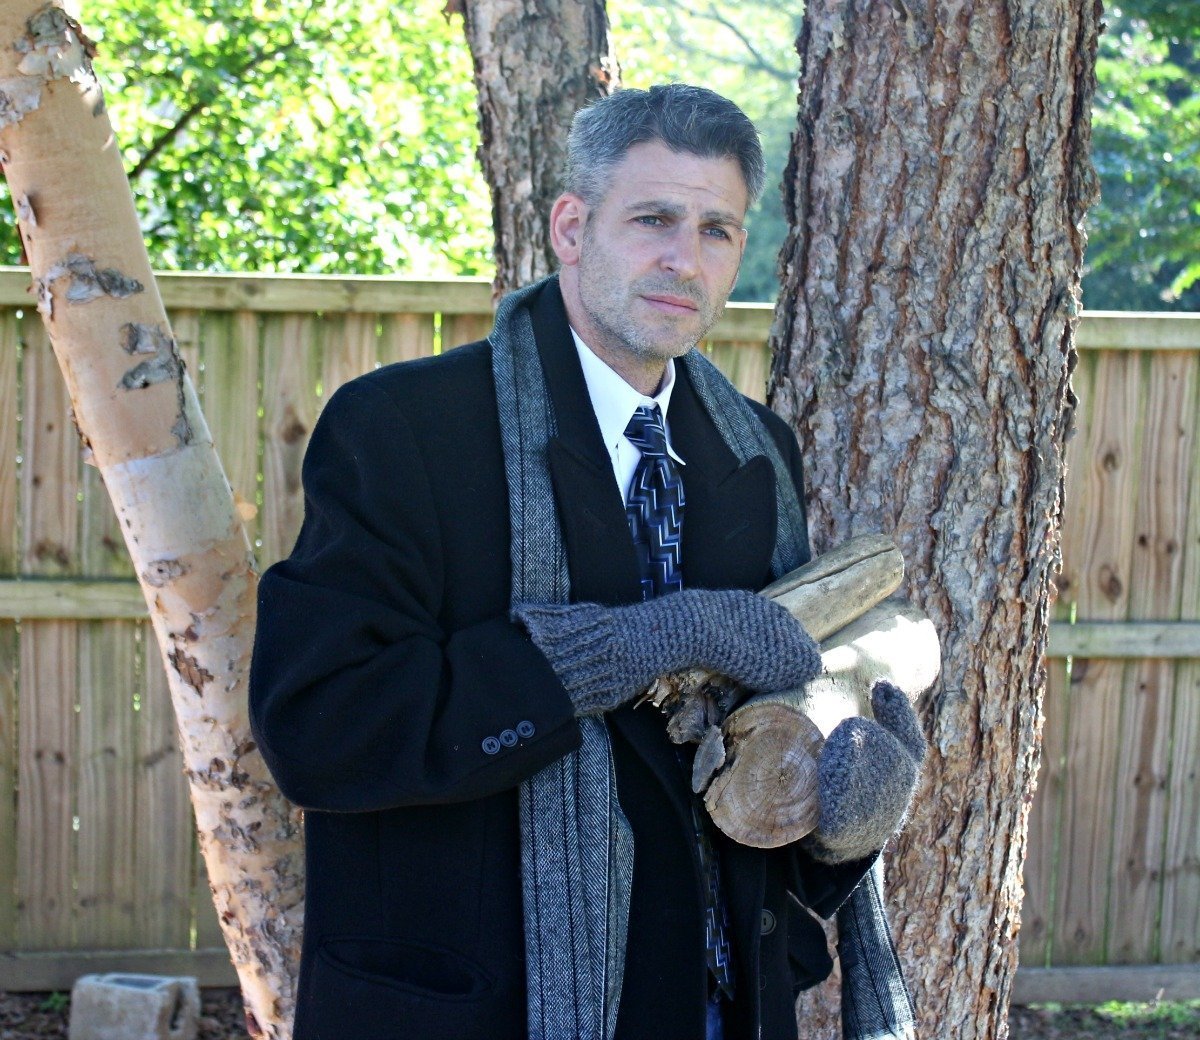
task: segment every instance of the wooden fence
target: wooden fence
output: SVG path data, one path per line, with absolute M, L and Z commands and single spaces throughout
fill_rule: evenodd
M 231 980 L 195 847 L 168 697 L 139 593 L 97 473 L 82 462 L 63 384 L 20 271 L 0 271 L 0 830 L 0 989 L 64 987 L 87 970 L 181 970 L 213 982 Z M 1200 450 L 1197 435 L 1200 316 L 1089 314 L 1082 323 L 1078 431 L 1071 445 L 1064 570 L 1052 639 L 1042 779 L 1032 818 L 1022 965 L 1144 965 L 1152 986 L 1199 996 L 1200 928 Z M 245 523 L 263 567 L 288 552 L 301 518 L 300 461 L 323 400 L 341 382 L 378 364 L 425 355 L 484 334 L 489 324 L 489 287 L 482 281 L 428 282 L 399 279 L 175 275 L 162 277 L 160 287 L 234 490 L 253 514 Z M 767 369 L 768 307 L 733 306 L 708 346 L 715 360 L 747 392 L 761 397 Z

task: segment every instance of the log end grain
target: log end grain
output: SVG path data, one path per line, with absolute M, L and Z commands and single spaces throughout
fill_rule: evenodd
M 819 812 L 817 793 L 817 761 L 823 741 L 821 731 L 794 706 L 784 703 L 768 705 L 748 716 L 731 715 L 724 728 L 726 760 L 705 792 L 705 804 L 714 822 L 729 837 L 743 845 L 761 848 L 774 848 L 797 840 L 816 828 Z

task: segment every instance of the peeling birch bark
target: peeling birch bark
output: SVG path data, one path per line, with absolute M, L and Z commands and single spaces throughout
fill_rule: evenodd
M 238 512 L 172 335 L 150 269 L 126 178 L 91 63 L 92 49 L 76 25 L 57 5 L 15 1 L 0 8 L 0 147 L 44 322 L 66 381 L 81 442 L 101 471 L 143 590 L 166 668 L 200 840 L 225 939 L 242 985 L 251 1035 L 283 1040 L 290 1035 L 303 908 L 303 865 L 299 815 L 277 792 L 250 735 L 247 714 L 247 681 L 255 617 L 256 570 Z
M 560 177 L 565 164 L 567 132 L 575 112 L 588 102 L 607 95 L 619 86 L 619 67 L 612 47 L 604 0 L 540 0 L 535 5 L 522 0 L 448 0 L 446 11 L 461 11 L 474 64 L 481 140 L 479 155 L 492 196 L 496 267 L 495 297 L 557 271 L 557 261 L 550 246 L 548 221 L 552 203 L 562 190 Z
M 791 232 L 780 257 L 783 286 L 772 332 L 774 358 L 769 400 L 800 437 L 809 485 L 808 517 L 817 551 L 868 530 L 893 530 L 907 564 L 904 593 L 933 619 L 943 644 L 943 676 L 922 704 L 931 750 L 914 813 L 890 865 L 891 904 L 907 978 L 914 985 L 919 1035 L 977 1040 L 1004 1035 L 1015 968 L 1028 812 L 1038 768 L 1047 621 L 1062 511 L 1063 449 L 1075 402 L 1070 390 L 1086 210 L 1096 191 L 1088 154 L 1099 6 L 1095 0 L 934 0 L 885 5 L 859 0 L 810 0 L 797 46 L 801 59 L 798 123 L 783 189 Z M 818 1040 L 840 1036 L 836 993 L 824 988 L 801 999 L 804 1036 Z

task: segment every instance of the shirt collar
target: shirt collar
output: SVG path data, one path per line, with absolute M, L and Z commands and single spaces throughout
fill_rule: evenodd
M 635 410 L 640 406 L 652 407 L 657 404 L 661 410 L 666 427 L 669 406 L 676 380 L 674 359 L 668 359 L 662 383 L 656 394 L 652 398 L 642 394 L 625 381 L 618 373 L 596 355 L 572 328 L 571 332 L 576 346 L 592 406 L 606 447 L 610 453 L 623 441 L 625 430 Z M 671 457 L 682 464 L 670 442 L 669 426 L 667 428 L 667 448 Z

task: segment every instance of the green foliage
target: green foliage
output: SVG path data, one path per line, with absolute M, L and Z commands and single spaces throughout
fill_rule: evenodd
M 1127 1002 L 1111 1001 L 1095 1007 L 1081 1005 L 1047 1004 L 1030 1007 L 1013 1007 L 1010 1017 L 1010 1036 L 1015 1040 L 1191 1040 L 1200 1035 L 1200 1001 L 1168 1002 Z
M 132 183 L 153 263 L 160 268 L 358 273 L 489 274 L 491 269 L 490 201 L 479 167 L 471 63 L 458 16 L 449 21 L 441 14 L 446 0 L 215 0 L 169 5 L 159 0 L 92 0 L 84 9 L 87 30 L 99 44 L 98 66 Z M 1088 217 L 1090 239 L 1084 283 L 1085 304 L 1091 308 L 1200 310 L 1200 26 L 1193 0 L 1121 0 L 1106 13 L 1111 27 L 1102 38 L 1094 122 L 1094 155 L 1104 198 Z M 637 87 L 674 79 L 707 84 L 737 101 L 761 129 L 768 168 L 765 196 L 748 217 L 749 243 L 735 299 L 772 299 L 777 291 L 776 258 L 785 234 L 779 188 L 794 125 L 798 60 L 794 48 L 803 4 L 769 5 L 757 0 L 607 0 L 625 83 Z M 19 246 L 13 234 L 0 261 L 17 263 Z
M 44 998 L 39 1006 L 39 1010 L 51 1013 L 59 1013 L 64 1012 L 70 1007 L 70 996 L 64 992 L 55 991 L 50 993 Z
M 490 202 L 474 154 L 476 135 L 471 63 L 459 23 L 446 25 L 439 0 L 393 4 L 378 0 L 209 0 L 193 4 L 165 4 L 158 0 L 93 0 L 85 8 L 86 29 L 100 47 L 96 63 L 127 164 L 153 263 L 161 268 L 362 273 L 477 274 L 490 270 Z
M 1107 10 L 1110 26 L 1100 41 L 1097 99 L 1094 107 L 1093 158 L 1101 183 L 1101 200 L 1089 216 L 1090 238 L 1083 298 L 1087 308 L 1200 310 L 1200 132 L 1200 19 L 1170 0 L 1127 0 Z

